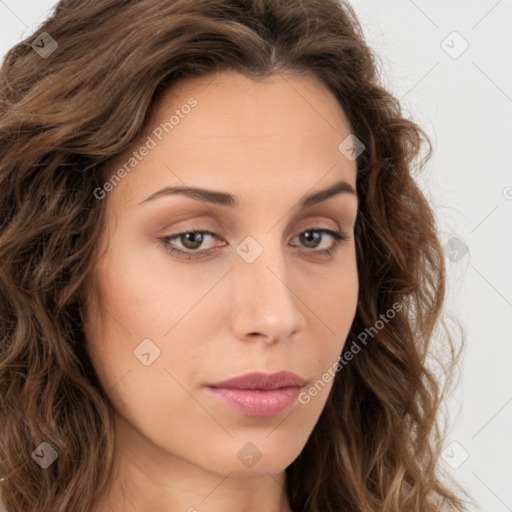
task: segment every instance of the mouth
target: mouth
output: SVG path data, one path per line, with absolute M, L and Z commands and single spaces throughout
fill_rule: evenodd
M 208 392 L 220 402 L 247 416 L 268 417 L 278 415 L 292 406 L 296 401 L 301 388 L 305 385 L 306 381 L 297 375 L 287 371 L 283 371 L 272 374 L 262 373 L 252 373 L 207 385 Z

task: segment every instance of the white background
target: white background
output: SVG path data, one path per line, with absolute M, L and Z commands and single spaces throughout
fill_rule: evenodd
M 460 380 L 448 405 L 450 427 L 442 463 L 468 490 L 478 504 L 470 507 L 470 511 L 504 512 L 512 509 L 512 337 L 510 332 L 512 311 L 512 0 L 430 0 L 354 0 L 352 4 L 360 18 L 368 41 L 379 56 L 379 65 L 384 83 L 401 101 L 405 113 L 426 130 L 434 143 L 434 156 L 418 180 L 434 208 L 440 227 L 443 242 L 446 246 L 449 286 L 446 314 L 458 316 L 465 330 L 466 347 L 458 374 Z M 35 32 L 55 3 L 51 0 L 0 0 L 0 53 L 2 57 L 12 45 Z M 454 252 L 456 242 L 466 245 L 468 252 Z M 469 48 L 459 56 L 467 43 Z

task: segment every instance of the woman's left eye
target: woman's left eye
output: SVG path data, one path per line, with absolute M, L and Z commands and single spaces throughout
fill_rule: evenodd
M 165 250 L 179 257 L 189 259 L 194 258 L 205 257 L 212 253 L 216 248 L 215 247 L 198 251 L 197 249 L 202 246 L 206 235 L 211 237 L 216 238 L 216 234 L 210 231 L 192 230 L 188 230 L 173 234 L 159 239 Z M 326 256 L 333 254 L 339 246 L 339 243 L 348 239 L 345 233 L 323 228 L 311 228 L 295 236 L 300 239 L 307 249 L 309 244 L 313 245 L 312 251 Z M 330 236 L 333 240 L 332 244 L 328 247 L 324 249 L 318 249 L 316 242 L 321 241 L 326 234 Z M 177 248 L 171 243 L 176 240 L 179 241 L 182 248 Z

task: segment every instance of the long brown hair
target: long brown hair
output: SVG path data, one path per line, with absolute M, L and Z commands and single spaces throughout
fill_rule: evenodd
M 314 75 L 338 98 L 354 133 L 367 148 L 357 158 L 359 211 L 355 231 L 360 293 L 357 310 L 347 343 L 360 339 L 363 332 L 372 332 L 367 347 L 337 373 L 327 404 L 300 456 L 287 469 L 287 491 L 292 509 L 307 512 L 406 511 L 463 510 L 463 502 L 438 473 L 441 442 L 438 413 L 449 378 L 443 387 L 427 363 L 432 338 L 441 322 L 445 285 L 445 264 L 432 211 L 413 178 L 413 169 L 421 169 L 433 151 L 425 131 L 402 115 L 399 102 L 379 84 L 375 56 L 366 43 L 354 11 L 346 2 L 323 0 L 62 0 L 37 32 L 13 47 L 2 62 L 0 82 L 0 351 L 0 480 L 3 503 L 9 512 L 50 511 L 88 512 L 111 480 L 114 437 L 106 390 L 102 390 L 85 348 L 83 324 L 84 301 L 99 237 L 104 227 L 106 201 L 97 200 L 93 192 L 105 184 L 107 165 L 144 133 L 151 111 L 162 92 L 184 78 L 231 70 L 257 80 L 289 70 Z M 45 441 L 59 456 L 46 470 L 36 463 L 32 453 Z M 451 369 L 459 357 L 448 329 L 442 331 Z M 396 313 L 378 332 L 369 331 L 388 310 Z M 428 149 L 424 160 L 417 162 L 424 143 Z

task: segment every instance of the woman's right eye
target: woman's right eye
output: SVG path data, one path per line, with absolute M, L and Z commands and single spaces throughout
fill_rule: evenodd
M 216 237 L 215 233 L 208 231 L 197 231 L 189 230 L 180 232 L 172 235 L 160 238 L 161 243 L 166 251 L 179 257 L 183 257 L 188 259 L 198 257 L 206 256 L 212 253 L 213 248 L 197 251 L 196 249 L 202 245 L 204 241 L 204 235 L 208 235 L 214 237 Z M 179 240 L 186 250 L 178 249 L 170 244 L 175 240 Z M 185 245 L 190 243 L 190 246 Z

